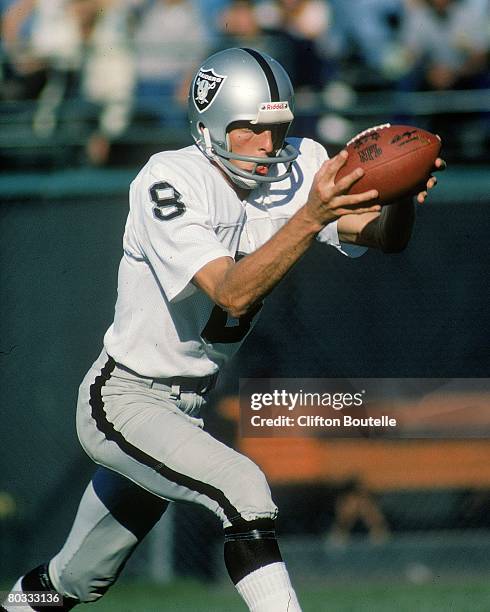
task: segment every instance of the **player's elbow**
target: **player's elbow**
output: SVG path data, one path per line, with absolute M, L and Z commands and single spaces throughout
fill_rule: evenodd
M 217 292 L 215 299 L 215 303 L 227 313 L 231 317 L 237 319 L 247 314 L 252 307 L 253 303 L 244 296 L 243 296 L 229 292 Z
M 238 319 L 243 316 L 244 316 L 251 310 L 252 304 L 245 302 L 235 301 L 237 302 L 230 302 L 225 305 L 220 306 L 228 313 L 228 315 L 233 318 Z
M 227 311 L 230 317 L 237 319 L 238 319 L 246 315 L 249 311 L 250 310 L 246 307 L 241 308 L 239 307 L 232 307 L 234 308 L 229 308 Z

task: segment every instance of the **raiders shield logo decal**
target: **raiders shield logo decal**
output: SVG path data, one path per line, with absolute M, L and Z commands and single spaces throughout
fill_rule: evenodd
M 219 75 L 212 69 L 199 70 L 199 71 L 194 82 L 193 91 L 193 97 L 195 106 L 200 113 L 209 108 L 227 77 L 224 75 Z

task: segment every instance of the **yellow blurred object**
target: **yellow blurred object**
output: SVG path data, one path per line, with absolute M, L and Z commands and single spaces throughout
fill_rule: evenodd
M 0 520 L 4 520 L 11 517 L 16 514 L 17 509 L 15 500 L 13 496 L 9 493 L 5 491 L 0 491 Z

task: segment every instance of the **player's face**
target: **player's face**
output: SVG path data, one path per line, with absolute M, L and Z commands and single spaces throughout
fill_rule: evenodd
M 237 122 L 228 133 L 230 150 L 236 154 L 257 157 L 267 157 L 275 155 L 276 151 L 282 147 L 287 124 L 267 125 L 254 125 L 247 122 Z M 270 166 L 264 165 L 257 165 L 256 168 L 254 163 L 232 159 L 231 163 L 244 170 L 249 171 L 254 171 L 254 166 L 256 174 L 266 175 Z

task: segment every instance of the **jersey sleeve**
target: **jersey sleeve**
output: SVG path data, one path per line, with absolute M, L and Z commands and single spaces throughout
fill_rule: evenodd
M 346 256 L 355 258 L 364 254 L 368 249 L 367 247 L 341 242 L 338 235 L 337 220 L 324 227 L 317 235 L 316 240 L 319 242 L 327 244 L 337 249 L 341 253 Z
M 130 197 L 132 227 L 126 228 L 125 249 L 136 249 L 136 254 L 146 259 L 169 301 L 175 300 L 189 284 L 195 274 L 205 265 L 215 259 L 222 257 L 233 257 L 232 253 L 220 242 L 213 228 L 204 194 L 195 194 L 183 178 L 183 173 L 166 170 L 161 163 L 153 166 L 136 179 L 131 186 Z

